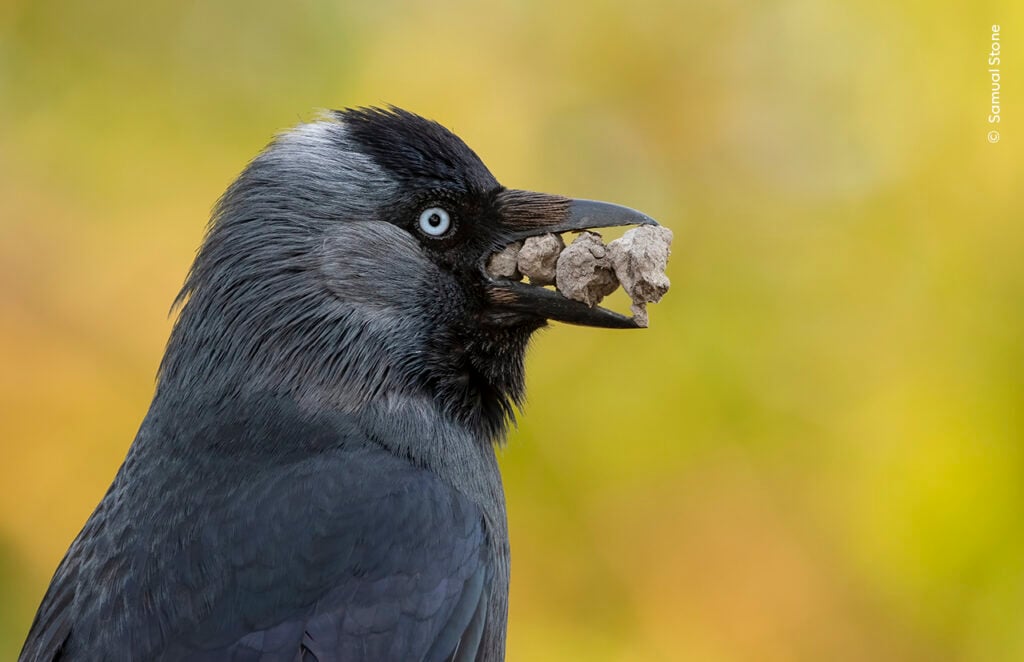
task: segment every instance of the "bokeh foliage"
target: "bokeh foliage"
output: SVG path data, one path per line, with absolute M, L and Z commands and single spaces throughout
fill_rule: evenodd
M 676 230 L 672 293 L 652 311 L 652 329 L 627 333 L 556 327 L 538 336 L 529 357 L 529 406 L 503 455 L 514 551 L 510 660 L 686 660 L 715 662 L 853 660 L 987 662 L 1024 659 L 1024 221 L 1021 194 L 1024 171 L 1024 5 L 1006 0 L 979 3 L 731 1 L 545 2 L 178 2 L 9 0 L 0 7 L 0 440 L 0 658 L 14 658 L 51 571 L 110 481 L 145 411 L 170 323 L 167 315 L 217 195 L 273 133 L 329 107 L 391 103 L 437 118 L 468 140 L 505 184 L 635 205 Z M 986 142 L 989 84 L 986 61 L 992 22 L 1004 26 L 1003 141 Z

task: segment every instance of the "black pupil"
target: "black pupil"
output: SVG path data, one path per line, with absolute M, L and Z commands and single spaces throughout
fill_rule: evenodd
M 441 223 L 441 219 L 439 214 L 433 213 L 428 219 L 428 223 L 433 227 L 438 227 Z

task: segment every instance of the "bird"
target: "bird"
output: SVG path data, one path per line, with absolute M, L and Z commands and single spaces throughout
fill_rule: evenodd
M 651 217 L 625 206 L 503 187 L 467 144 L 440 124 L 396 106 L 332 110 L 276 136 L 246 167 L 220 198 L 174 307 L 177 316 L 157 372 L 153 400 L 113 482 L 56 569 L 19 655 L 22 662 L 61 660 L 462 661 L 503 661 L 508 617 L 510 554 L 504 490 L 495 454 L 524 403 L 524 357 L 531 336 L 551 321 L 602 328 L 636 328 L 632 318 L 568 299 L 552 289 L 487 274 L 486 258 L 511 243 L 537 235 L 625 225 L 658 225 Z

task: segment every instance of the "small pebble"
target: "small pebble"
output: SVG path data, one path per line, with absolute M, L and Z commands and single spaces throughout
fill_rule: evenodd
M 522 246 L 522 242 L 513 242 L 500 251 L 492 255 L 489 259 L 487 266 L 488 273 L 495 277 L 504 278 L 520 281 L 522 277 L 517 265 L 518 255 Z
M 520 272 L 530 279 L 530 283 L 536 285 L 547 285 L 554 284 L 556 279 L 556 267 L 559 253 L 566 247 L 560 235 L 553 234 L 547 234 L 540 236 L 527 238 L 518 254 L 517 266 Z
M 632 311 L 638 326 L 647 327 L 646 304 L 658 302 L 669 289 L 670 281 L 665 273 L 673 235 L 671 230 L 663 226 L 647 226 L 638 227 L 626 232 L 620 239 L 610 242 L 607 248 L 616 276 L 633 302 Z
M 583 232 L 566 248 L 560 254 L 557 261 L 556 275 L 557 289 L 566 297 L 594 306 L 618 287 L 618 281 L 613 270 L 607 249 L 597 233 Z

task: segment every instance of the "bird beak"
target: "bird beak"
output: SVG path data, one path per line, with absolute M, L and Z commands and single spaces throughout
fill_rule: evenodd
M 506 240 L 504 245 L 530 237 L 549 233 L 578 232 L 591 229 L 635 225 L 659 225 L 654 219 L 634 209 L 610 203 L 516 190 L 505 190 L 498 196 L 503 220 Z M 486 277 L 489 302 L 489 313 L 496 322 L 510 324 L 531 320 L 554 320 L 577 325 L 608 328 L 639 328 L 632 318 L 610 310 L 566 298 L 556 290 L 506 279 L 494 278 L 486 273 L 486 263 L 491 251 L 482 258 L 481 269 Z

